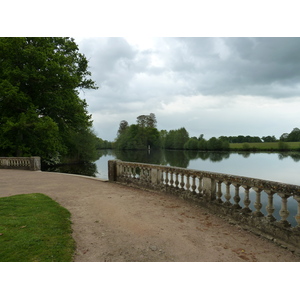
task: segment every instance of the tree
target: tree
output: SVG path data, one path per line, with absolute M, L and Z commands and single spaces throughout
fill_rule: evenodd
M 156 127 L 156 119 L 154 113 L 149 115 L 141 115 L 137 117 L 137 124 L 133 124 L 129 126 L 128 125 L 127 121 L 121 121 L 119 126 L 118 135 L 115 144 L 116 148 L 121 149 L 146 149 L 150 146 L 152 148 L 159 148 L 161 145 L 160 138 L 160 134 Z
M 120 123 L 118 133 L 118 135 L 121 135 L 128 127 L 128 122 L 126 120 L 122 120 Z
M 289 135 L 288 133 L 283 133 L 280 137 L 280 141 L 286 141 Z
M 149 114 L 151 115 L 141 115 L 137 117 L 137 123 L 140 127 L 144 128 L 145 127 L 156 128 L 157 121 L 156 120 L 155 114 L 151 113 Z
M 177 149 L 184 149 L 184 145 L 189 139 L 189 134 L 185 128 L 183 127 L 177 130 L 175 139 L 174 143 L 174 147 Z
M 184 149 L 185 144 L 188 142 L 189 138 L 189 134 L 183 126 L 182 128 L 175 130 L 171 130 L 166 134 L 165 139 L 165 148 L 168 149 Z
M 207 143 L 207 148 L 210 150 L 222 150 L 222 142 L 221 140 L 216 138 L 217 137 L 213 137 L 209 139 Z
M 264 136 L 261 138 L 263 141 L 264 142 L 276 142 L 277 141 L 275 136 L 274 135 L 272 136 Z
M 90 135 L 92 126 L 91 115 L 88 114 L 86 101 L 79 98 L 79 89 L 96 89 L 95 83 L 89 77 L 88 62 L 84 55 L 78 52 L 78 47 L 72 38 L 53 38 L 49 37 L 43 38 L 22 38 L 0 38 L 0 154 L 22 156 L 39 155 L 43 158 L 48 159 L 59 154 L 70 155 L 72 148 L 78 146 L 72 142 L 72 136 L 77 133 Z
M 189 139 L 184 145 L 184 149 L 191 150 L 198 150 L 198 144 L 199 142 L 197 138 L 195 137 L 193 137 Z
M 291 142 L 296 142 L 300 141 L 300 129 L 298 128 L 294 128 L 289 134 L 286 140 L 286 141 Z

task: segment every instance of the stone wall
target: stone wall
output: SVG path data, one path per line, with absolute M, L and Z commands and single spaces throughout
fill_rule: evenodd
M 201 206 L 205 207 L 214 213 L 222 217 L 238 224 L 244 228 L 276 242 L 300 249 L 300 186 L 246 177 L 210 172 L 165 166 L 127 162 L 117 160 L 108 161 L 109 175 L 109 180 L 123 183 L 134 187 L 153 189 L 176 195 L 187 200 L 197 201 Z M 289 221 L 292 217 L 293 224 Z
M 41 161 L 40 157 L 0 157 L 0 168 L 3 169 L 19 169 L 36 171 L 41 170 Z

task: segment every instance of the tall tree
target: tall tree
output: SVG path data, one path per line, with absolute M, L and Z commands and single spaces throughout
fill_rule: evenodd
M 137 124 L 133 124 L 129 126 L 127 121 L 123 120 L 120 123 L 117 137 L 115 143 L 116 148 L 121 149 L 146 149 L 150 146 L 152 148 L 160 148 L 160 134 L 156 127 L 156 123 L 157 123 L 155 115 L 151 113 L 150 115 L 141 115 L 137 117 Z
M 89 79 L 88 62 L 85 56 L 79 52 L 78 47 L 72 38 L 47 37 L 43 38 L 22 38 L 0 38 L 0 155 L 39 155 L 48 159 L 58 154 L 70 155 L 71 147 L 77 147 L 72 141 L 74 134 L 91 134 L 92 121 L 87 109 L 87 104 L 84 99 L 80 99 L 78 89 L 97 89 L 95 82 Z
M 300 141 L 300 129 L 296 127 L 296 128 L 293 129 L 289 134 L 286 140 L 287 141 L 292 142 L 296 142 Z
M 137 117 L 137 123 L 140 127 L 145 128 L 143 127 L 156 128 L 157 121 L 156 118 L 155 114 L 151 113 L 148 115 L 141 115 Z
M 128 127 L 129 126 L 127 121 L 126 120 L 122 120 L 119 125 L 118 134 L 118 136 L 125 132 L 125 131 Z

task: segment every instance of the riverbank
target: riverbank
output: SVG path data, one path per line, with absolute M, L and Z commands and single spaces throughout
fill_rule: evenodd
M 295 262 L 300 261 L 299 257 L 291 252 L 253 234 L 243 230 L 238 226 L 230 224 L 196 205 L 178 198 L 161 193 L 137 189 L 93 178 L 57 173 L 21 171 L 17 170 L 0 170 L 0 197 L 29 193 L 43 193 L 55 200 L 71 212 L 73 235 L 77 245 L 74 262 L 103 262 L 107 261 L 116 262 L 218 262 Z
M 229 146 L 229 150 L 232 151 L 238 151 L 255 152 L 264 151 L 277 152 L 294 151 L 299 152 L 300 150 L 300 142 L 286 142 L 281 141 L 277 142 L 273 142 L 253 143 L 231 143 Z

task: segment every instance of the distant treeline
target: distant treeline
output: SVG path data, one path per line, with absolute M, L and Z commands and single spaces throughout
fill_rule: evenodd
M 104 149 L 111 149 L 115 146 L 112 145 L 115 143 L 106 140 L 100 139 L 102 138 L 98 138 L 96 144 L 96 148 L 97 150 Z
M 255 136 L 245 136 L 241 135 L 237 136 L 227 136 L 213 137 L 209 139 L 205 139 L 203 134 L 200 134 L 199 137 L 190 137 L 188 131 L 183 127 L 171 131 L 163 130 L 159 131 L 156 127 L 157 122 L 155 116 L 152 112 L 150 115 L 142 115 L 137 117 L 137 123 L 130 125 L 124 120 L 121 121 L 115 142 L 111 143 L 106 141 L 101 142 L 101 148 L 114 148 L 124 150 L 148 149 L 149 147 L 152 149 L 163 149 L 186 150 L 219 150 L 226 151 L 234 149 L 233 144 L 240 144 L 244 145 L 235 147 L 240 150 L 246 150 L 250 151 L 255 150 L 264 149 L 264 147 L 256 145 L 261 144 L 273 143 L 277 145 L 270 147 L 274 150 L 289 150 L 288 142 L 300 142 L 300 129 L 295 128 L 289 133 L 282 134 L 278 140 L 275 136 L 265 136 L 261 137 Z M 249 146 L 249 144 L 254 145 L 255 142 L 255 147 Z

